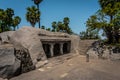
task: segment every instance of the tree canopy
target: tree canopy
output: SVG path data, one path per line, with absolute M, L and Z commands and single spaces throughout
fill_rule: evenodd
M 19 16 L 15 16 L 13 19 L 13 25 L 12 25 L 14 29 L 15 32 L 16 25 L 17 27 L 20 22 L 21 22 L 21 18 Z
M 86 31 L 84 31 L 80 32 L 80 37 L 82 40 L 87 39 L 100 39 L 100 37 L 98 31 L 99 30 L 92 30 L 89 28 L 90 29 L 86 29 Z
M 20 23 L 21 19 L 19 16 L 14 17 L 14 10 L 10 8 L 7 8 L 5 11 L 4 9 L 0 9 L 0 32 L 9 31 L 9 30 L 12 30 L 13 25 L 15 27 Z M 19 17 L 19 21 L 17 21 L 18 19 L 14 19 L 14 18 L 18 18 Z M 16 22 L 17 22 L 17 23 Z
M 67 17 L 66 16 L 63 20 L 63 22 L 60 21 L 56 22 L 57 21 L 52 22 L 52 31 L 55 32 L 62 32 L 66 33 L 71 34 L 73 33 L 70 27 L 69 28 L 70 19 Z
M 86 26 L 94 30 L 96 29 L 99 30 L 103 30 L 108 40 L 108 42 L 109 44 L 114 43 L 119 43 L 119 38 L 120 38 L 119 34 L 120 30 L 119 32 L 120 28 L 120 1 L 118 0 L 99 0 L 99 3 L 101 7 L 96 13 L 90 16 L 86 22 Z
M 38 9 L 34 6 L 30 7 L 27 8 L 26 19 L 29 23 L 30 21 L 30 24 L 33 26 L 31 27 L 35 27 L 35 25 L 38 21 L 39 23 L 39 20 L 40 14 Z
M 39 6 L 39 4 L 44 0 L 31 0 L 34 1 L 34 4 L 37 5 L 38 13 L 40 13 Z M 39 17 L 39 22 L 38 20 L 39 27 L 40 29 L 40 15 Z

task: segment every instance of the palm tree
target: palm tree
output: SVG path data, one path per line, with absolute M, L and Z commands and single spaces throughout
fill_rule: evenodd
M 18 23 L 19 25 L 21 21 L 21 18 L 18 16 L 16 16 L 16 19 Z M 19 26 L 17 24 L 17 29 L 19 29 Z
M 68 25 L 70 21 L 68 17 L 65 17 L 63 21 L 65 25 Z
M 37 5 L 37 9 L 39 10 L 39 4 L 44 0 L 31 0 L 34 1 L 34 4 Z M 39 18 L 39 29 L 40 27 L 40 16 Z M 39 11 L 38 11 L 39 13 L 41 12 Z
M 12 18 L 14 15 L 14 10 L 10 8 L 6 8 L 8 9 L 5 11 L 7 15 L 7 19 L 6 20 L 7 26 L 5 27 L 10 28 L 12 25 Z
M 55 21 L 53 22 L 52 23 L 52 31 L 55 32 L 56 32 L 57 24 Z
M 51 31 L 51 28 L 46 28 L 47 31 Z
M 3 32 L 4 30 L 4 24 L 2 23 L 5 23 L 4 20 L 6 17 L 5 11 L 2 9 L 0 9 L 0 32 Z
M 73 33 L 70 27 L 69 26 L 70 21 L 69 17 L 65 17 L 63 20 L 64 24 L 64 32 L 69 33 L 67 34 L 72 34 Z
M 18 26 L 19 23 L 20 25 L 21 19 L 19 16 L 15 16 L 13 20 L 13 24 L 14 32 L 17 25 Z M 18 30 L 18 27 L 17 28 Z
M 45 26 L 41 26 L 42 29 L 45 29 Z
M 11 29 L 10 28 L 12 25 L 12 18 L 14 14 L 14 10 L 10 8 L 5 9 L 7 10 L 0 9 L 0 22 L 1 32 L 7 31 Z
M 70 21 L 68 17 L 66 17 L 63 19 L 64 25 L 64 32 L 69 32 L 69 23 Z
M 30 7 L 27 8 L 26 19 L 29 23 L 30 21 L 30 24 L 33 26 L 31 27 L 35 27 L 35 25 L 38 21 L 39 22 L 40 13 L 38 9 L 34 6 Z
M 58 29 L 56 30 L 59 32 L 63 32 L 64 28 L 64 26 L 60 20 L 57 24 L 58 28 L 57 26 Z

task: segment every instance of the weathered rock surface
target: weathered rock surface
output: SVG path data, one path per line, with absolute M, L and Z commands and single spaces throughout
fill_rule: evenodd
M 120 60 L 120 54 L 119 50 L 120 48 L 116 48 L 115 46 L 105 46 L 102 42 L 98 41 L 95 41 L 88 50 L 87 53 L 87 55 L 88 53 L 90 58 L 99 59 L 103 59 L 116 60 Z M 95 44 L 94 45 L 94 43 L 95 43 Z
M 8 78 L 8 79 L 15 76 L 25 72 L 31 71 L 31 70 L 35 69 L 35 67 L 32 62 L 31 58 L 28 51 L 22 47 L 17 47 L 19 46 L 15 47 L 11 44 L 2 44 L 0 47 L 0 77 L 3 78 Z
M 80 44 L 79 48 L 81 50 L 79 50 L 81 55 L 85 55 L 87 51 L 92 45 L 92 43 L 93 43 L 97 40 L 80 40 L 79 44 Z
M 9 41 L 10 43 L 9 38 L 13 35 L 14 31 L 6 31 L 8 32 L 0 33 L 0 44 L 9 43 Z
M 30 27 L 31 28 L 27 27 L 25 27 L 17 31 L 11 36 L 11 40 L 12 44 L 17 45 L 21 45 L 27 49 L 28 49 L 31 57 L 34 64 L 36 65 L 37 61 L 38 60 L 42 60 L 46 59 L 45 53 L 43 51 L 42 45 L 40 41 L 39 35 L 38 35 L 40 31 L 37 29 Z
M 19 70 L 20 66 L 20 61 L 16 58 L 14 54 L 15 52 L 15 47 L 14 49 L 13 45 L 8 44 L 10 45 L 7 44 L 5 45 L 1 45 L 0 48 L 0 77 L 5 78 L 10 78 L 14 75 L 16 75 L 14 74 L 18 71 L 16 70 Z
M 72 53 L 76 53 L 79 54 L 80 52 L 80 47 L 79 49 L 80 45 L 80 37 L 76 35 L 69 35 L 71 42 L 71 51 Z

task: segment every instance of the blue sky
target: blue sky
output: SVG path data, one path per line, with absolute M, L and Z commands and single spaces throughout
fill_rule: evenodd
M 54 21 L 58 22 L 59 21 L 63 21 L 64 16 L 65 17 L 69 17 L 70 19 L 70 26 L 71 28 L 74 32 L 79 34 L 79 32 L 84 31 L 86 28 L 85 23 L 87 19 L 99 9 L 99 7 L 98 0 L 42 0 L 44 1 L 40 4 L 41 18 L 41 25 L 44 25 L 46 27 L 51 27 L 51 23 Z M 30 26 L 30 23 L 26 21 L 25 16 L 26 12 L 26 8 L 29 6 L 31 6 L 35 4 L 31 1 L 33 0 L 0 0 L 0 8 L 4 9 L 9 8 L 15 9 L 14 10 L 16 16 L 20 16 L 22 19 L 21 23 L 19 25 L 20 27 L 25 26 Z M 36 27 L 38 26 L 37 24 Z

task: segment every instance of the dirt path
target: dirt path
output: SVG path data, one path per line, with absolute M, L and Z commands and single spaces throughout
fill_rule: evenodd
M 63 61 L 63 60 L 55 58 L 51 59 L 50 60 L 49 64 L 48 64 L 42 68 L 40 68 L 36 70 L 26 73 L 25 73 L 21 75 L 11 79 L 12 80 L 120 80 L 120 75 L 119 77 L 120 71 L 120 61 L 116 61 L 102 60 L 94 59 L 90 59 L 90 62 L 86 62 L 86 60 L 85 56 L 77 55 L 69 59 L 68 57 L 68 59 Z

